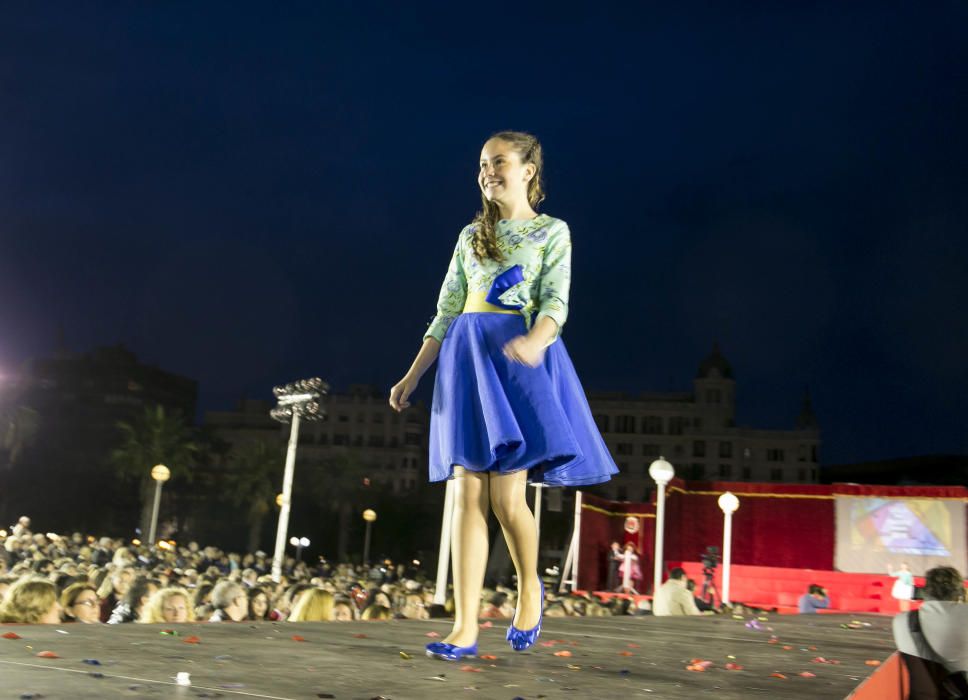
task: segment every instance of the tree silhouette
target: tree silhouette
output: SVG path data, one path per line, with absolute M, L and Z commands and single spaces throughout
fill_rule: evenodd
M 142 415 L 135 423 L 119 422 L 117 426 L 122 435 L 121 445 L 111 451 L 110 460 L 121 480 L 125 482 L 138 484 L 138 489 L 141 512 L 140 520 L 142 532 L 146 537 L 150 524 L 153 490 L 153 481 L 150 475 L 151 468 L 158 464 L 164 464 L 171 470 L 171 481 L 182 480 L 189 483 L 193 480 L 193 470 L 200 450 L 194 430 L 177 410 L 169 415 L 161 405 L 147 407 Z

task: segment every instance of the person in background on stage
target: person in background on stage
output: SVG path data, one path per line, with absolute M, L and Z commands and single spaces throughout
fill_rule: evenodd
M 965 603 L 966 597 L 965 583 L 959 571 L 951 567 L 935 567 L 925 574 L 924 601 L 919 610 L 897 614 L 893 620 L 893 634 L 895 642 L 910 673 L 912 697 L 966 697 L 966 695 L 939 695 L 932 680 L 951 674 L 960 674 L 960 678 L 949 679 L 960 689 L 968 693 L 968 607 Z M 918 663 L 919 659 L 928 663 Z
M 801 614 L 815 614 L 818 610 L 830 608 L 830 601 L 824 588 L 817 584 L 810 584 L 807 592 L 802 595 L 798 601 L 798 609 Z
M 619 543 L 613 540 L 607 553 L 607 573 L 606 590 L 613 592 L 617 590 L 620 583 L 618 573 L 619 566 L 624 558 Z
M 621 581 L 622 593 L 635 594 L 640 587 L 643 577 L 636 546 L 631 542 L 626 542 L 623 554 L 622 552 L 618 572 Z M 625 582 L 626 573 L 628 569 L 630 584 L 626 589 Z
M 704 613 L 707 612 L 715 612 L 714 606 L 696 595 L 696 582 L 692 579 L 687 579 L 686 587 L 687 589 L 693 597 L 696 605 L 700 612 Z
M 687 590 L 687 580 L 685 572 L 682 568 L 676 567 L 671 570 L 667 581 L 661 585 L 654 595 L 653 600 L 653 615 L 658 616 L 697 615 L 703 614 L 696 605 L 694 596 Z
M 897 579 L 894 583 L 891 593 L 892 597 L 898 601 L 900 611 L 905 612 L 910 611 L 910 602 L 914 595 L 914 578 L 907 563 L 903 562 L 898 570 L 894 570 L 892 565 L 888 564 L 888 574 Z
M 531 134 L 510 131 L 495 134 L 484 144 L 479 161 L 478 180 L 483 210 L 460 232 L 438 299 L 437 312 L 423 337 L 423 344 L 406 375 L 390 390 L 389 404 L 397 413 L 405 409 L 423 374 L 438 360 L 432 405 L 429 448 L 431 481 L 453 480 L 454 503 L 452 545 L 456 609 L 454 629 L 441 641 L 427 645 L 428 656 L 450 661 L 477 654 L 478 614 L 488 547 L 487 517 L 490 506 L 500 523 L 515 566 L 518 585 L 517 610 L 505 638 L 519 652 L 532 646 L 540 633 L 544 593 L 538 572 L 537 529 L 525 497 L 528 481 L 557 487 L 603 483 L 618 471 L 597 428 L 580 383 L 560 336 L 568 314 L 571 268 L 571 234 L 565 222 L 534 210 L 544 200 L 542 147 Z

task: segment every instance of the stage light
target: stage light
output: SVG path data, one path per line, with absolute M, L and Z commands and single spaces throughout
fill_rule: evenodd
M 291 505 L 291 495 L 300 420 L 321 420 L 326 414 L 317 400 L 328 392 L 329 385 L 316 376 L 273 387 L 273 393 L 277 400 L 277 406 L 270 410 L 270 418 L 283 423 L 291 422 L 291 429 L 283 478 L 283 491 L 277 499 L 280 511 L 272 569 L 272 579 L 277 583 L 281 580 L 282 566 Z

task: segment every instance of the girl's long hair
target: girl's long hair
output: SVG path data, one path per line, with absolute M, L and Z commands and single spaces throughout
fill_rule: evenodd
M 499 139 L 510 144 L 519 155 L 522 164 L 534 164 L 536 168 L 535 176 L 529 181 L 527 195 L 530 206 L 536 210 L 538 206 L 545 198 L 543 183 L 543 157 L 542 148 L 536 137 L 525 132 L 503 131 L 493 135 L 490 139 Z M 475 255 L 480 262 L 487 258 L 500 262 L 503 256 L 497 244 L 496 225 L 500 218 L 500 212 L 497 203 L 489 201 L 482 191 L 482 210 L 477 213 L 472 223 L 476 227 L 471 244 Z

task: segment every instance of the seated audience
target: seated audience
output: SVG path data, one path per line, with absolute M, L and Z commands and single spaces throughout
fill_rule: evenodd
M 189 593 L 185 589 L 178 587 L 167 587 L 158 590 L 148 599 L 137 622 L 144 623 L 180 623 L 194 621 L 194 611 Z
M 50 581 L 34 576 L 27 576 L 12 584 L 6 592 L 0 605 L 0 622 L 11 623 L 44 624 L 61 624 L 61 609 L 58 601 L 56 587 Z
M 100 623 L 100 602 L 95 587 L 87 583 L 77 582 L 64 589 L 60 597 L 60 603 L 64 613 L 64 622 Z
M 291 622 L 309 622 L 330 621 L 334 620 L 334 601 L 333 596 L 330 592 L 317 588 L 312 588 L 303 592 L 300 596 L 288 619 Z
M 210 617 L 208 622 L 240 621 L 244 620 L 248 613 L 248 598 L 242 585 L 236 582 L 228 580 L 221 580 L 212 591 L 212 604 L 214 611 Z
M 655 593 L 653 599 L 653 615 L 658 616 L 701 615 L 701 611 L 697 608 L 694 597 L 687 589 L 687 582 L 685 571 L 679 567 L 670 570 L 670 577 Z

